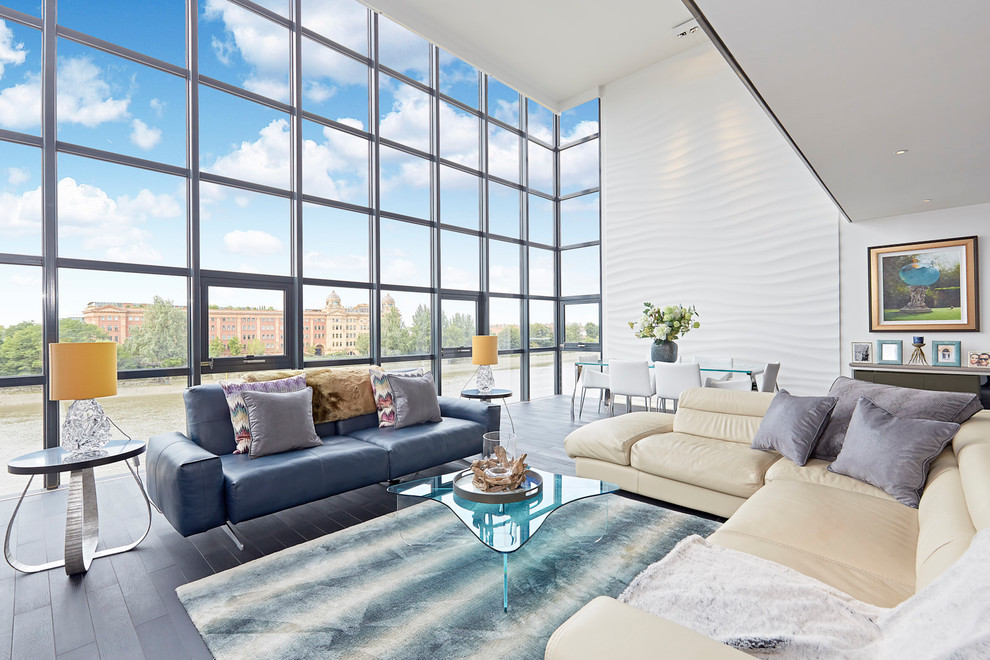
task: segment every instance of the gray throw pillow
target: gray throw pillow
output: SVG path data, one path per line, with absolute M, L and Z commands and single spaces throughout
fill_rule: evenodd
M 828 395 L 840 398 L 821 437 L 811 456 L 831 461 L 837 457 L 843 445 L 843 439 L 859 397 L 866 397 L 896 417 L 963 423 L 982 408 L 978 395 L 970 393 L 944 392 L 913 389 L 856 380 L 840 376 L 834 382 Z
M 751 445 L 752 449 L 765 450 L 775 450 L 799 466 L 805 465 L 830 416 L 837 401 L 837 397 L 792 396 L 785 390 L 781 390 L 773 399 L 765 414 Z
M 320 446 L 322 442 L 316 433 L 313 419 L 312 404 L 313 390 L 311 386 L 294 392 L 277 393 L 245 391 L 243 396 L 251 426 L 252 436 L 249 453 L 251 459 L 293 450 Z
M 837 459 L 828 467 L 829 471 L 849 476 L 874 485 L 908 506 L 917 509 L 931 463 L 946 447 L 960 427 L 959 423 L 916 419 L 899 418 L 862 396 L 857 403 L 845 435 L 845 441 Z
M 389 387 L 392 390 L 395 408 L 395 428 L 397 429 L 425 422 L 438 422 L 442 421 L 433 375 L 430 371 L 420 376 L 388 374 Z

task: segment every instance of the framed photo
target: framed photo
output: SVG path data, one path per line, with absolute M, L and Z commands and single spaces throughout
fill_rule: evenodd
M 932 342 L 932 366 L 952 366 L 957 367 L 961 366 L 961 343 L 958 341 L 946 341 L 936 340 Z
M 861 363 L 873 363 L 873 346 L 871 342 L 852 342 L 852 362 Z
M 877 340 L 876 355 L 876 364 L 894 364 L 899 365 L 903 363 L 902 358 L 902 340 Z
M 870 303 L 870 331 L 978 331 L 980 327 L 979 310 L 977 236 L 916 243 L 906 243 L 868 248 Z
M 970 367 L 985 368 L 990 368 L 990 352 L 986 352 L 970 351 L 968 354 L 968 364 Z

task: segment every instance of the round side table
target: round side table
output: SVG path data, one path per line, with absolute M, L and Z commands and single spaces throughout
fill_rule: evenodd
M 75 456 L 60 448 L 52 448 L 23 455 L 8 461 L 7 468 L 9 473 L 31 475 L 12 513 L 7 527 L 4 544 L 4 554 L 7 561 L 13 568 L 24 573 L 34 573 L 64 566 L 67 575 L 86 573 L 93 559 L 126 552 L 136 547 L 147 537 L 151 524 L 151 506 L 140 478 L 127 460 L 146 452 L 146 443 L 134 440 L 113 440 L 106 444 L 98 456 Z M 24 563 L 15 558 L 9 547 L 11 534 L 16 516 L 35 476 L 69 471 L 70 475 L 65 528 L 65 554 L 62 560 L 34 565 Z M 147 507 L 148 523 L 143 535 L 132 544 L 96 551 L 99 534 L 99 520 L 97 498 L 93 468 L 123 460 L 137 484 Z
M 482 392 L 477 389 L 469 389 L 461 391 L 461 396 L 464 398 L 479 400 L 490 403 L 494 399 L 500 399 L 504 406 L 513 432 L 515 432 L 514 425 L 509 408 L 506 400 L 514 394 L 511 390 L 505 389 L 494 388 L 487 392 Z

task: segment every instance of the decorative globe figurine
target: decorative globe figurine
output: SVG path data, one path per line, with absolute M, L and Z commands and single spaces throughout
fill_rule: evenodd
M 939 269 L 930 261 L 922 261 L 915 257 L 911 263 L 902 267 L 899 272 L 900 279 L 911 288 L 910 302 L 900 311 L 910 313 L 929 313 L 933 311 L 926 305 L 925 296 L 927 288 L 938 281 L 940 274 Z

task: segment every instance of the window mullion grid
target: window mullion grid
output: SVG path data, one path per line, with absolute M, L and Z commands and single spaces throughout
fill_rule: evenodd
M 290 103 L 291 107 L 290 158 L 292 198 L 290 216 L 290 265 L 293 278 L 290 300 L 286 301 L 286 321 L 290 313 L 297 321 L 290 341 L 287 323 L 284 345 L 294 367 L 300 369 L 303 365 L 303 239 L 303 131 L 301 110 L 302 104 L 302 40 L 300 28 L 301 22 L 301 0 L 292 0 L 292 17 L 290 65 Z
M 432 302 L 431 327 L 431 344 L 433 367 L 435 375 L 435 382 L 439 384 L 442 394 L 441 325 L 441 303 L 440 290 L 442 285 L 440 264 L 442 256 L 441 247 L 439 187 L 439 102 L 438 98 L 439 82 L 439 51 L 437 46 L 431 44 L 429 61 L 430 71 L 429 77 L 432 87 L 430 98 L 430 136 L 431 152 L 435 157 L 431 159 L 430 170 L 431 260 Z
M 521 290 L 527 298 L 530 292 L 529 275 L 529 253 L 528 190 L 528 110 L 525 98 L 519 95 L 518 105 L 519 109 L 517 114 L 519 118 L 521 133 L 520 138 L 520 160 L 519 171 L 521 187 L 519 194 L 520 236 L 523 241 L 521 249 L 520 274 Z M 520 388 L 519 397 L 521 401 L 528 401 L 530 397 L 530 381 L 528 353 L 527 351 L 520 360 Z
M 561 301 L 562 284 L 561 226 L 561 205 L 560 194 L 561 188 L 560 165 L 560 115 L 554 114 L 553 124 L 554 140 L 553 160 L 554 228 L 554 294 L 556 299 L 554 327 L 555 375 L 554 394 L 562 394 L 563 354 L 561 348 L 564 336 L 561 324 L 563 317 L 563 307 Z
M 42 153 L 43 225 L 42 246 L 44 291 L 43 314 L 43 353 L 42 358 L 43 374 L 50 374 L 50 361 L 48 353 L 48 344 L 58 342 L 57 229 L 57 157 L 55 146 L 57 138 L 56 118 L 56 40 L 57 6 L 55 2 L 43 2 L 42 7 L 43 14 L 42 35 L 42 80 L 41 107 Z M 56 447 L 59 442 L 58 424 L 59 420 L 58 403 L 49 399 L 50 383 L 46 376 L 42 389 L 44 402 L 43 432 L 45 448 Z M 58 487 L 60 475 L 56 474 L 45 475 L 45 487 L 50 489 Z
M 202 375 L 202 361 L 206 357 L 204 327 L 208 333 L 205 321 L 209 314 L 201 297 L 200 220 L 199 107 L 198 25 L 198 0 L 186 0 L 186 54 L 189 73 L 186 90 L 187 100 L 186 119 L 188 180 L 186 185 L 187 195 L 187 265 L 191 273 L 187 285 L 187 334 L 189 338 L 187 354 L 190 371 L 188 381 L 189 386 L 200 384 Z
M 372 11 L 368 23 L 368 40 L 372 62 L 369 72 L 369 125 L 372 135 L 369 163 L 369 182 L 372 211 L 369 229 L 370 273 L 372 281 L 371 306 L 369 313 L 369 351 L 373 364 L 382 364 L 381 309 L 382 292 L 381 281 L 381 260 L 380 256 L 381 234 L 380 193 L 380 153 L 381 149 L 379 119 L 379 58 L 378 35 L 378 14 Z

